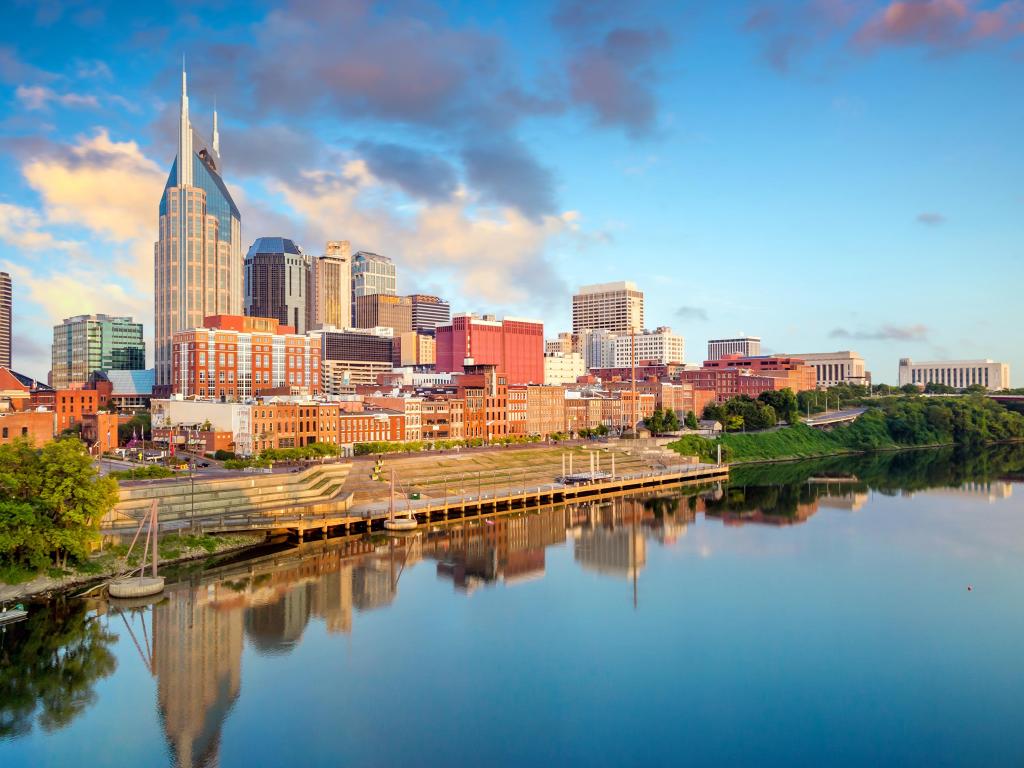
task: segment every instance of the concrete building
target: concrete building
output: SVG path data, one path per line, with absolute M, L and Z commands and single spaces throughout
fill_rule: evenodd
M 143 324 L 134 322 L 131 317 L 118 317 L 102 314 L 69 317 L 53 328 L 53 344 L 51 350 L 51 385 L 58 389 L 84 385 L 95 371 L 102 370 L 137 370 L 145 368 L 145 343 L 143 339 Z
M 543 384 L 548 385 L 574 384 L 580 376 L 585 375 L 587 370 L 582 354 L 571 352 L 558 352 L 544 354 L 544 377 Z
M 685 354 L 685 342 L 683 337 L 674 333 L 670 327 L 660 327 L 653 331 L 638 331 L 634 334 L 620 334 L 615 337 L 613 348 L 613 359 L 610 367 L 630 367 L 635 360 L 635 364 L 683 364 Z
M 248 250 L 244 262 L 244 276 L 245 314 L 250 316 L 276 318 L 280 324 L 292 326 L 297 333 L 304 334 L 308 330 L 309 310 L 312 300 L 310 289 L 311 260 L 291 239 L 280 237 L 263 237 L 257 239 Z
M 899 386 L 914 384 L 922 388 L 929 383 L 943 384 L 958 389 L 962 389 L 976 384 L 983 386 L 991 392 L 1011 388 L 1009 365 L 991 360 L 930 361 L 916 362 L 909 358 L 902 358 L 899 362 Z
M 717 360 L 726 355 L 734 354 L 743 357 L 755 357 L 761 354 L 761 339 L 757 337 L 740 337 L 736 338 L 708 340 L 707 360 Z
M 13 304 L 12 291 L 12 281 L 9 273 L 0 271 L 0 367 L 9 368 L 12 364 L 12 308 Z
M 584 362 L 587 369 L 602 368 L 615 368 L 615 346 L 617 334 L 605 329 L 597 329 L 595 330 L 585 330 L 579 334 L 580 351 L 584 358 Z
M 412 330 L 395 336 L 393 342 L 393 363 L 397 367 L 433 366 L 436 361 L 436 341 L 432 334 L 422 333 Z
M 352 391 L 352 387 L 361 384 L 376 384 L 378 375 L 390 372 L 393 366 L 393 348 L 394 342 L 391 329 L 361 329 L 347 331 L 325 330 L 312 334 L 320 341 L 322 373 L 322 389 L 325 394 L 332 395 L 346 394 Z
M 250 455 L 254 449 L 252 437 L 253 433 L 253 405 L 244 403 L 219 402 L 210 400 L 189 400 L 178 397 L 165 399 L 153 399 L 151 407 L 151 423 L 155 435 L 157 430 L 162 430 L 165 435 L 169 432 L 182 431 L 196 431 L 208 423 L 212 432 L 227 432 L 231 434 L 237 452 L 243 455 Z
M 842 384 L 869 386 L 871 382 L 870 372 L 866 371 L 865 363 L 863 357 L 854 351 L 838 351 L 827 353 L 809 353 L 788 355 L 789 357 L 801 359 L 816 369 L 817 387 L 822 389 Z
M 308 329 L 314 329 L 329 326 L 340 328 L 350 327 L 352 322 L 351 258 L 349 240 L 327 241 L 325 254 L 312 260 L 310 272 L 310 287 L 309 291 L 311 302 Z
M 433 332 L 438 326 L 449 324 L 451 317 L 450 303 L 436 296 L 417 294 L 413 294 L 407 297 L 411 304 L 412 329 L 421 332 Z
M 208 397 L 232 401 L 245 399 L 265 394 L 314 394 L 320 390 L 320 362 L 321 352 L 319 339 L 295 333 L 292 327 L 280 324 L 277 318 L 220 315 L 206 318 L 202 326 L 175 333 L 173 343 L 172 392 L 187 397 Z
M 397 295 L 397 281 L 395 265 L 390 258 L 374 253 L 359 250 L 352 258 L 351 265 L 352 318 L 350 323 L 355 326 L 355 306 L 359 297 L 374 294 Z
M 383 327 L 392 328 L 396 336 L 413 330 L 412 313 L 412 304 L 409 298 L 386 294 L 368 294 L 355 299 L 355 328 L 368 328 Z
M 572 333 L 577 334 L 589 329 L 603 329 L 615 332 L 626 332 L 644 327 L 644 295 L 633 282 L 628 281 L 615 282 L 582 286 L 572 299 Z
M 574 343 L 573 334 L 568 332 L 560 332 L 556 338 L 545 340 L 545 354 L 568 354 L 577 351 Z
M 243 309 L 243 267 L 240 214 L 222 178 L 216 111 L 214 117 L 212 142 L 206 142 L 194 129 L 190 121 L 185 71 L 182 76 L 177 155 L 167 180 L 159 208 L 159 236 L 155 245 L 154 296 L 157 388 L 169 392 L 172 381 L 172 347 L 174 334 L 180 330 L 201 326 L 205 317 L 219 314 L 240 315 Z
M 461 373 L 469 360 L 474 365 L 494 365 L 510 384 L 538 384 L 544 381 L 543 349 L 544 345 L 543 325 L 540 321 L 510 317 L 499 321 L 492 315 L 457 314 L 448 325 L 438 327 L 436 331 L 437 371 Z
M 155 369 L 143 370 L 103 370 L 94 372 L 90 379 L 89 388 L 96 389 L 100 396 L 100 408 L 109 406 L 119 413 L 149 409 L 155 383 Z

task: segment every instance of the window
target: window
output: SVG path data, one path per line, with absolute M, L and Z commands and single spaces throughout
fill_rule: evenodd
M 2 436 L 5 440 L 9 435 L 9 431 L 7 427 L 3 427 L 2 430 Z

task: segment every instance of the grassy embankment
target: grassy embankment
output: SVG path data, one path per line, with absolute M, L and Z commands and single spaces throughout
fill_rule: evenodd
M 714 440 L 690 435 L 669 446 L 681 454 L 697 455 L 706 460 L 714 459 L 718 445 L 722 445 L 723 459 L 735 463 L 781 460 L 829 456 L 878 450 L 944 445 L 982 445 L 995 442 L 1024 439 L 1024 417 L 982 397 L 968 397 L 938 401 L 917 397 L 892 399 L 869 411 L 850 425 L 823 431 L 799 424 L 767 432 L 726 434 Z

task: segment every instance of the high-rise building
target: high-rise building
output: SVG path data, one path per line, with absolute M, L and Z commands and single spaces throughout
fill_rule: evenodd
M 281 237 L 263 237 L 257 239 L 248 250 L 244 263 L 245 303 L 245 314 L 256 317 L 274 317 L 282 324 L 292 326 L 296 333 L 303 334 L 307 331 L 308 307 L 310 296 L 310 260 L 292 240 Z
M 388 373 L 392 369 L 394 339 L 389 331 L 367 330 L 335 331 L 329 330 L 314 332 L 313 337 L 318 337 L 321 345 L 322 384 L 324 393 L 330 395 L 342 394 L 348 388 L 358 384 L 375 384 L 379 374 Z
M 352 323 L 355 324 L 355 305 L 360 296 L 376 294 L 397 295 L 396 267 L 390 258 L 370 252 L 359 251 L 352 257 L 351 266 L 352 296 Z
M 508 317 L 500 321 L 490 315 L 479 317 L 472 314 L 456 314 L 449 324 L 436 328 L 436 371 L 461 373 L 466 365 L 492 365 L 506 377 L 509 384 L 542 384 L 544 380 L 544 350 L 543 324 L 539 321 Z
M 10 368 L 12 364 L 12 284 L 10 275 L 6 272 L 0 272 L 0 367 Z
M 415 331 L 434 331 L 437 326 L 449 323 L 451 318 L 450 304 L 437 296 L 414 294 L 408 297 L 411 303 L 412 311 L 412 326 Z
M 644 326 L 644 295 L 633 281 L 622 281 L 618 282 L 582 286 L 572 300 L 572 333 L 577 334 L 589 329 L 603 329 L 615 332 L 627 332 L 632 329 L 641 330 Z
M 899 386 L 913 384 L 923 387 L 929 383 L 946 385 L 960 390 L 975 385 L 983 386 L 990 391 L 996 391 L 1010 388 L 1010 374 L 1008 364 L 996 362 L 990 359 L 979 360 L 935 361 L 915 362 L 909 358 L 902 358 L 899 362 Z
M 51 351 L 51 367 L 52 386 L 56 389 L 66 389 L 78 385 L 85 385 L 94 372 L 102 370 L 145 370 L 145 343 L 143 339 L 143 324 L 134 322 L 131 317 L 118 317 L 101 314 L 68 317 L 53 328 L 53 343 Z
M 350 245 L 349 241 L 327 241 L 325 255 L 312 260 L 310 277 L 311 281 L 310 291 L 311 307 L 308 325 L 310 329 L 326 327 L 346 328 L 351 326 L 353 317 L 352 302 L 351 264 Z
M 354 328 L 366 328 L 383 327 L 392 328 L 396 336 L 413 330 L 412 317 L 412 306 L 409 298 L 385 294 L 370 294 L 357 297 L 355 301 L 355 319 Z
M 243 302 L 243 268 L 240 214 L 222 178 L 216 115 L 212 142 L 206 142 L 190 123 L 185 71 L 182 78 L 177 154 L 168 177 L 159 208 L 159 237 L 155 245 L 154 273 L 156 367 L 157 389 L 167 393 L 172 382 L 172 345 L 174 332 L 202 325 L 204 317 L 219 314 L 241 315 Z
M 755 357 L 761 354 L 761 339 L 757 337 L 740 337 L 736 338 L 708 340 L 708 353 L 707 360 L 714 361 L 726 355 L 736 354 L 742 357 Z

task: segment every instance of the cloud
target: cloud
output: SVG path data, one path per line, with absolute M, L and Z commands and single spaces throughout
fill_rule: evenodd
M 74 241 L 61 239 L 45 230 L 46 223 L 41 215 L 33 209 L 12 204 L 0 203 L 0 240 L 16 250 L 37 254 L 49 253 L 54 254 L 58 253 L 73 254 L 81 252 L 82 245 Z
M 675 310 L 675 317 L 685 320 L 708 321 L 709 317 L 706 309 L 699 307 L 681 306 Z
M 927 226 L 938 226 L 944 224 L 947 220 L 946 216 L 940 213 L 934 212 L 921 212 L 916 217 L 917 222 Z
M 7 46 L 0 46 L 0 82 L 11 84 L 30 82 L 48 81 L 53 80 L 56 76 L 23 61 L 18 55 L 14 48 Z
M 84 107 L 98 109 L 100 105 L 97 97 L 91 94 L 64 93 L 60 94 L 45 86 L 17 86 L 15 96 L 27 110 L 44 110 L 49 108 L 52 103 L 63 107 L 74 108 Z
M 791 4 L 759 1 L 750 5 L 748 14 L 743 26 L 745 30 L 762 38 L 762 58 L 774 69 L 785 74 L 793 69 L 797 60 L 828 40 L 831 35 L 850 21 L 854 12 L 854 6 L 846 0 L 812 0 L 806 3 Z
M 859 340 L 889 340 L 923 342 L 928 340 L 929 331 L 928 327 L 922 324 L 917 324 L 902 326 L 884 324 L 876 330 L 866 330 L 852 331 L 842 328 L 835 328 L 829 334 L 829 338 Z
M 1024 34 L 1024 5 L 1018 0 L 1011 0 L 995 4 L 992 8 L 980 9 L 970 0 L 903 0 L 890 3 L 870 18 L 854 37 L 854 43 L 862 49 L 870 50 L 885 45 L 914 45 L 923 47 L 933 52 L 948 52 L 964 49 L 976 44 L 990 40 L 1006 39 Z
M 550 172 L 535 160 L 525 146 L 517 140 L 507 137 L 502 140 L 470 144 L 463 152 L 462 158 L 466 168 L 469 183 L 479 191 L 484 201 L 489 203 L 513 205 L 526 215 L 536 219 L 552 212 L 556 209 L 553 181 Z
M 357 150 L 365 160 L 371 173 L 379 179 L 396 184 L 404 191 L 414 197 L 429 200 L 444 200 L 450 198 L 458 186 L 458 178 L 454 167 L 440 156 L 414 148 L 393 143 L 383 143 L 364 141 L 357 144 Z

